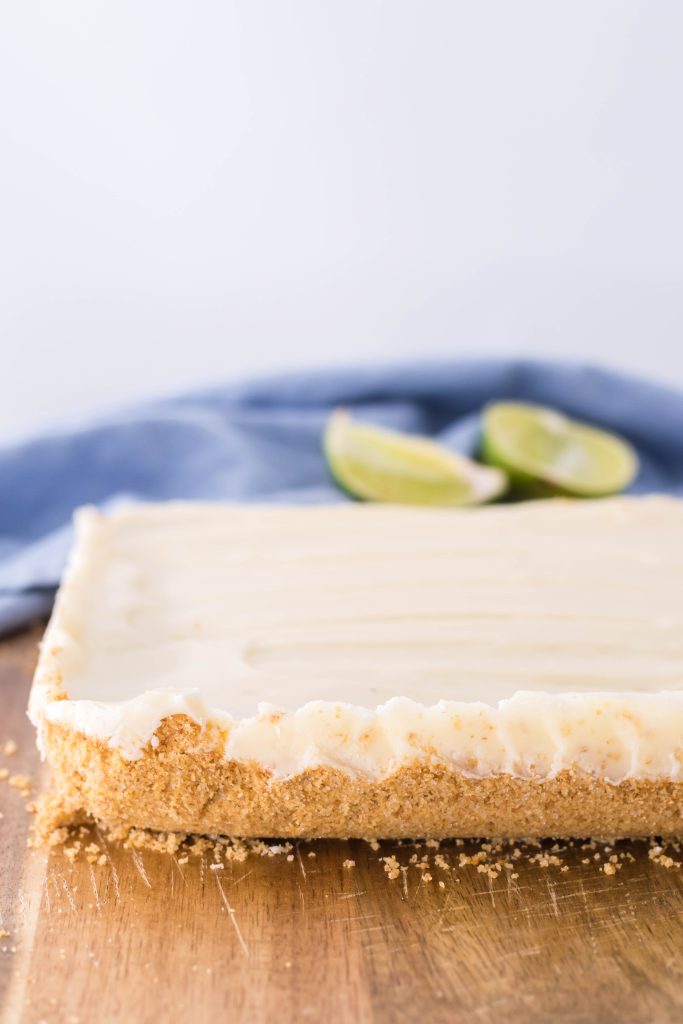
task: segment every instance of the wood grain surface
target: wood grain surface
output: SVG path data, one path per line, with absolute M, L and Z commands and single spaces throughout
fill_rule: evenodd
M 411 849 L 384 844 L 380 852 L 361 842 L 300 844 L 292 861 L 254 857 L 216 871 L 197 858 L 184 865 L 168 855 L 109 848 L 106 865 L 70 864 L 61 853 L 26 852 L 29 821 L 24 798 L 4 780 L 0 790 L 0 927 L 11 934 L 0 938 L 0 1004 L 3 1024 L 149 1022 L 177 1017 L 193 1021 L 466 1022 L 680 1022 L 683 1018 L 683 874 L 652 864 L 642 843 L 629 848 L 635 858 L 614 876 L 606 876 L 595 863 L 584 865 L 579 851 L 564 855 L 569 871 L 520 861 L 516 881 L 507 873 L 494 880 L 470 867 L 460 870 L 455 848 L 443 851 L 455 870 L 434 872 L 430 884 L 411 866 L 390 882 L 378 857 L 393 853 L 407 866 Z M 13 736 L 20 748 L 11 758 L 0 755 L 0 768 L 30 772 L 39 785 L 40 769 L 25 708 L 37 637 L 36 630 L 0 644 L 0 741 Z

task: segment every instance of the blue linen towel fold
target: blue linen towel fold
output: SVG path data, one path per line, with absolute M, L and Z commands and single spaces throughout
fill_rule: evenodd
M 148 500 L 191 499 L 312 503 L 347 500 L 329 479 L 319 443 L 329 410 L 340 405 L 352 408 L 359 417 L 399 429 L 431 436 L 457 451 L 475 452 L 481 409 L 492 399 L 515 399 L 545 403 L 628 437 L 640 454 L 641 471 L 631 491 L 683 494 L 683 394 L 595 367 L 528 360 L 458 360 L 281 376 L 144 404 L 104 417 L 84 427 L 61 431 L 0 451 L 0 633 L 6 633 L 48 612 L 71 539 L 70 519 L 74 509 L 85 502 L 105 506 L 119 499 Z

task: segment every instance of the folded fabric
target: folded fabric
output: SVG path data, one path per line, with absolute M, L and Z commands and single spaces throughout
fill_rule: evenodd
M 330 409 L 341 405 L 352 409 L 359 417 L 398 429 L 431 436 L 457 451 L 475 452 L 482 408 L 493 399 L 513 399 L 543 403 L 617 432 L 631 441 L 640 454 L 641 470 L 632 488 L 633 493 L 666 492 L 683 495 L 683 394 L 595 367 L 524 360 L 456 360 L 281 376 L 136 406 L 75 429 L 67 429 L 0 451 L 0 632 L 8 632 L 48 613 L 70 543 L 72 510 L 86 502 L 105 507 L 116 501 L 186 499 L 286 502 L 326 502 L 347 500 L 329 478 L 321 450 L 321 434 Z

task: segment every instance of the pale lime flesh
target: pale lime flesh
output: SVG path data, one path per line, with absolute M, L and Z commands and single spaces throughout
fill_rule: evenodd
M 569 418 L 554 409 L 536 405 L 508 402 L 491 404 L 485 411 L 483 419 L 482 456 L 488 464 L 500 468 L 507 473 L 515 490 L 532 494 L 562 494 L 578 497 L 600 497 L 618 493 L 626 489 L 635 478 L 638 468 L 637 456 L 631 445 L 616 435 Z
M 355 497 L 363 500 L 414 505 L 445 506 L 477 505 L 494 499 L 504 492 L 507 482 L 505 474 L 498 469 L 480 465 L 429 440 L 354 421 L 340 409 L 330 417 L 325 431 L 324 450 L 331 473 L 342 488 Z

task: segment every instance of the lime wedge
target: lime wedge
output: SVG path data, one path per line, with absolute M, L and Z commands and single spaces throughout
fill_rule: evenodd
M 504 492 L 507 482 L 505 474 L 498 469 L 482 466 L 429 440 L 353 421 L 344 411 L 338 410 L 329 417 L 324 437 L 324 450 L 330 471 L 339 485 L 353 496 L 364 500 L 413 505 L 452 506 L 476 505 L 493 499 Z
M 532 496 L 565 495 L 579 497 L 599 497 L 621 492 L 629 486 L 638 471 L 638 458 L 631 446 L 615 435 L 568 418 L 554 409 L 528 404 L 502 402 L 490 405 L 485 411 L 483 421 L 482 456 L 488 464 L 501 468 L 509 475 L 513 490 Z

